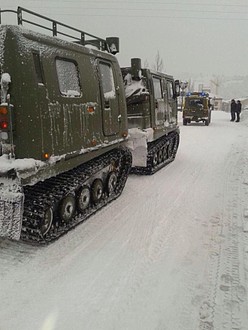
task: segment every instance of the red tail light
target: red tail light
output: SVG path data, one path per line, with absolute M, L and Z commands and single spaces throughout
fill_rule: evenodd
M 8 127 L 8 122 L 7 121 L 3 121 L 1 122 L 0 123 L 0 129 L 7 129 Z
M 6 106 L 0 106 L 0 130 L 4 130 L 8 129 L 9 124 L 8 119 L 8 107 Z

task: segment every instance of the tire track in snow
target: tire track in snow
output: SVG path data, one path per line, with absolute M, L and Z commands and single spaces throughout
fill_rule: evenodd
M 14 241 L 10 241 L 6 239 L 0 239 L 0 276 L 5 274 L 9 272 L 11 266 L 16 266 L 16 264 L 22 264 L 26 261 L 28 261 L 33 258 L 34 258 L 37 253 L 37 247 L 27 245 L 27 244 L 20 242 Z
M 126 269 L 125 278 L 125 282 L 122 287 L 119 288 L 118 297 L 125 297 L 118 303 L 121 304 L 121 310 L 119 305 L 117 310 L 115 310 L 116 305 L 114 304 L 110 312 L 114 317 L 116 321 L 112 320 L 113 324 L 118 325 L 118 329 L 122 329 L 121 324 L 125 324 L 124 319 L 120 324 L 120 319 L 122 319 L 122 315 L 126 315 L 130 312 L 133 301 L 136 297 L 138 292 L 144 287 L 144 282 L 152 271 L 154 263 L 159 259 L 161 251 L 162 250 L 166 251 L 166 249 L 170 244 L 174 236 L 173 227 L 173 222 L 167 223 L 162 218 L 159 222 L 157 217 L 154 213 L 154 209 L 160 210 L 161 204 L 161 200 L 159 197 L 153 200 L 153 207 L 151 208 L 149 202 L 142 206 L 145 213 L 150 214 L 148 222 L 144 223 L 143 219 L 140 219 L 139 223 L 133 226 L 132 237 L 130 240 L 132 243 L 132 251 L 139 251 L 139 254 L 133 256 L 132 265 L 129 264 Z M 97 325 L 93 322 L 88 324 L 87 329 L 93 328 Z M 124 254 L 122 259 L 126 257 Z M 185 192 L 184 190 L 181 194 Z
M 156 193 L 156 197 L 150 201 L 148 192 L 134 189 L 132 194 L 135 199 L 137 204 L 139 204 L 139 193 L 141 196 L 141 204 L 144 199 L 144 196 L 147 192 L 147 203 L 142 206 L 144 213 L 150 214 L 148 222 L 144 222 L 142 218 L 134 224 L 128 223 L 126 228 L 122 220 L 115 224 L 115 230 L 110 233 L 118 238 L 118 230 L 124 231 L 132 229 L 127 236 L 131 243 L 132 251 L 139 251 L 138 255 L 134 254 L 132 257 L 132 262 L 128 264 L 122 277 L 118 277 L 118 273 L 112 273 L 112 284 L 114 288 L 110 293 L 107 289 L 109 284 L 105 283 L 106 290 L 113 301 L 121 305 L 121 315 L 119 310 L 114 312 L 115 308 L 115 303 L 112 304 L 112 309 L 108 311 L 115 315 L 115 324 L 117 324 L 121 317 L 129 312 L 138 292 L 143 288 L 145 280 L 156 277 L 156 271 L 155 263 L 163 256 L 169 253 L 171 247 L 177 231 L 181 224 L 176 221 L 177 218 L 184 218 L 183 209 L 189 205 L 191 197 L 186 194 L 192 184 L 196 183 L 200 176 L 205 165 L 205 158 L 197 169 L 189 162 L 187 165 L 174 162 L 171 166 L 178 166 L 178 172 L 181 173 L 177 177 L 173 176 L 174 182 L 170 182 L 169 168 L 164 169 L 163 173 L 167 179 L 163 179 L 162 172 L 157 173 L 161 178 L 162 184 L 168 184 L 166 191 L 163 190 L 164 195 L 160 197 L 160 191 L 158 185 L 151 193 Z M 68 258 L 70 263 L 70 258 L 76 258 L 81 252 L 82 246 L 90 248 L 92 241 L 108 241 L 109 234 L 105 232 L 107 228 L 113 225 L 114 221 L 108 219 L 106 224 L 100 224 L 97 213 L 93 220 L 94 224 L 89 222 L 84 229 L 90 228 L 88 237 Z M 125 262 L 126 253 L 126 249 L 130 247 L 130 242 L 122 246 L 124 247 L 115 256 L 112 261 L 117 269 L 124 269 L 122 263 Z M 83 295 L 87 296 L 90 290 L 94 289 L 96 283 L 104 273 L 109 265 L 98 274 L 100 276 L 88 282 L 88 288 L 81 292 Z M 131 197 L 124 194 L 115 202 L 115 208 L 125 204 L 125 207 L 133 207 L 135 213 L 136 206 L 129 205 L 125 201 L 126 197 L 129 202 Z M 157 220 L 160 215 L 160 210 L 156 215 L 156 210 L 159 210 L 164 203 L 166 212 L 164 219 Z M 88 320 L 86 329 L 94 328 L 99 320 Z M 191 278 L 191 284 L 196 273 L 187 270 L 188 273 L 181 276 L 184 278 Z M 92 304 L 96 307 L 100 305 L 101 296 L 97 296 Z M 81 235 L 74 231 L 72 236 L 75 243 L 74 239 Z M 182 311 L 186 307 L 185 320 L 189 310 L 188 306 L 183 306 Z M 182 208 L 178 208 L 177 201 L 183 202 Z M 152 183 L 153 179 L 150 177 L 142 180 L 148 180 Z M 137 181 L 135 176 L 129 180 Z M 118 302 L 118 297 L 125 297 Z M 105 209 L 105 213 L 108 214 L 110 210 Z M 121 282 L 122 286 L 114 285 Z M 105 234 L 105 240 L 102 239 Z M 95 232 L 93 228 L 97 228 Z
M 226 181 L 223 192 L 223 196 L 220 214 L 210 220 L 212 224 L 210 228 L 212 239 L 209 256 L 208 267 L 208 284 L 206 298 L 200 307 L 199 314 L 200 319 L 199 328 L 202 329 L 218 330 L 221 323 L 221 329 L 232 329 L 239 330 L 244 329 L 248 322 L 247 315 L 247 307 L 244 303 L 247 297 L 247 289 L 244 284 L 245 282 L 244 270 L 242 269 L 243 263 L 244 237 L 242 229 L 243 207 L 240 203 L 241 189 L 243 189 L 244 171 L 242 171 L 242 165 L 247 163 L 247 156 L 242 154 L 243 148 L 239 148 L 237 143 L 237 151 L 234 152 L 239 156 L 233 157 L 233 151 L 230 156 L 228 164 L 228 171 L 226 168 Z M 233 197 L 231 201 L 229 196 L 228 191 L 233 191 Z M 237 178 L 237 173 L 242 173 L 240 174 Z
M 185 181 L 179 195 L 178 192 L 178 185 L 182 179 L 185 170 L 186 172 L 193 169 L 189 166 L 187 169 L 184 164 L 184 168 L 180 172 L 182 176 L 177 177 L 173 190 L 171 184 L 168 184 L 168 192 L 169 200 L 166 204 L 171 206 L 166 208 L 166 213 L 165 217 L 168 221 L 164 219 L 158 220 L 156 217 L 156 212 L 150 218 L 151 220 L 149 225 L 143 223 L 143 228 L 140 226 L 136 227 L 136 233 L 134 230 L 134 236 L 137 238 L 133 241 L 140 244 L 134 247 L 135 250 L 139 250 L 143 246 L 147 246 L 146 251 L 144 251 L 141 260 L 137 260 L 137 264 L 131 273 L 127 274 L 129 278 L 127 282 L 127 286 L 122 289 L 125 291 L 125 301 L 122 305 L 121 314 L 126 315 L 136 297 L 138 291 L 143 287 L 145 287 L 145 282 L 151 279 L 151 280 L 157 277 L 156 273 L 157 269 L 154 265 L 166 255 L 170 255 L 170 250 L 173 245 L 175 239 L 176 233 L 181 225 L 177 220 L 184 217 L 184 207 L 178 209 L 178 200 L 185 202 L 185 206 L 190 205 L 190 201 L 191 197 L 187 194 L 188 189 L 192 184 L 192 182 L 196 182 L 201 174 L 201 169 L 193 170 L 191 175 L 187 177 L 187 184 Z M 160 195 L 158 190 L 158 195 L 161 198 L 152 199 L 155 204 L 149 211 L 149 203 L 143 206 L 146 213 L 153 212 L 160 209 L 161 205 L 161 201 L 164 197 Z M 184 278 L 190 278 L 191 284 L 193 280 L 195 273 L 187 271 L 189 273 L 181 275 Z M 139 240 L 141 230 L 148 233 L 141 240 L 150 239 L 145 244 Z M 183 305 L 182 312 L 187 306 L 187 310 L 189 310 L 189 306 Z M 117 311 L 111 311 L 112 315 L 116 315 Z M 160 328 L 164 322 L 161 321 Z M 149 324 L 148 326 L 144 329 L 149 329 Z M 188 329 L 193 329 L 191 328 L 190 324 Z M 150 230 L 154 233 L 151 235 Z

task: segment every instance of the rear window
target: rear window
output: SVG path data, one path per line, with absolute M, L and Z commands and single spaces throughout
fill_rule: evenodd
M 161 80 L 159 78 L 153 77 L 154 94 L 155 99 L 162 99 L 162 93 L 161 84 Z
M 56 68 L 59 86 L 60 92 L 63 96 L 72 97 L 79 97 L 81 94 L 79 75 L 77 66 L 75 62 L 73 61 L 61 59 L 56 59 Z
M 172 99 L 174 95 L 173 87 L 173 83 L 172 82 L 168 82 L 168 95 L 169 99 Z
M 116 94 L 115 93 L 115 86 L 113 72 L 111 67 L 109 64 L 101 62 L 99 66 L 100 70 L 100 72 L 104 97 L 106 100 L 115 98 Z

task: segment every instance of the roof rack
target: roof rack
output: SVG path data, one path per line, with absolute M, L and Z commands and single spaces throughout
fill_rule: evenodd
M 51 31 L 53 36 L 61 35 L 72 39 L 76 43 L 86 46 L 87 45 L 91 45 L 96 47 L 100 50 L 110 52 L 108 53 L 116 54 L 119 50 L 119 38 L 111 37 L 104 39 L 98 37 L 78 29 L 70 26 L 58 21 L 39 14 L 29 10 L 22 7 L 18 7 L 16 11 L 14 10 L 0 10 L 0 25 L 1 23 L 1 14 L 6 12 L 13 13 L 17 14 L 17 21 L 18 25 L 23 25 L 23 23 L 27 23 L 49 31 Z M 48 27 L 25 18 L 23 16 L 28 14 L 51 23 L 52 27 Z M 61 28 L 66 28 L 69 32 L 63 32 Z M 77 34 L 75 37 L 72 33 L 73 32 Z M 85 40 L 89 37 L 93 39 Z

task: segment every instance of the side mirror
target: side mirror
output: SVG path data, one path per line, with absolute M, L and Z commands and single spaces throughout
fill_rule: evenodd
M 175 80 L 175 93 L 174 97 L 176 98 L 176 97 L 180 96 L 180 84 L 179 80 Z

